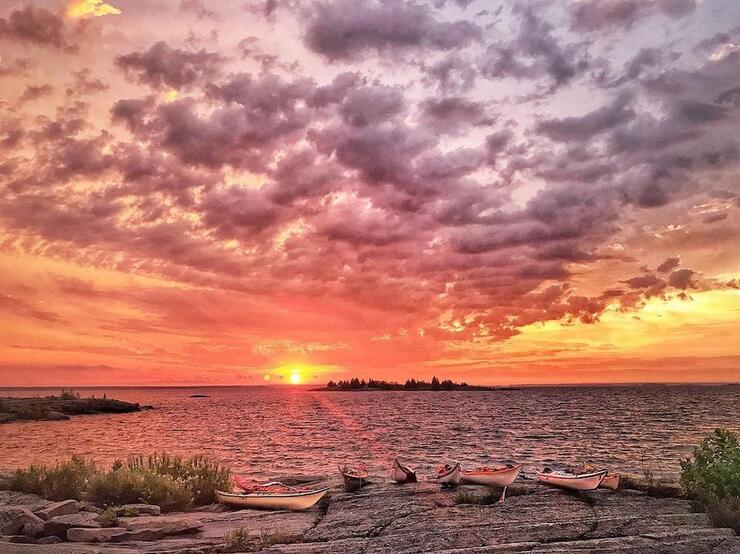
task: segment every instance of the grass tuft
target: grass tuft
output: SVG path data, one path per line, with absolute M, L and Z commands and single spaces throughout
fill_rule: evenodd
M 740 499 L 734 497 L 733 499 L 717 500 L 708 505 L 706 509 L 709 518 L 711 522 L 715 527 L 724 528 L 732 528 L 736 533 L 740 534 Z
M 227 532 L 224 536 L 224 541 L 223 552 L 229 553 L 244 552 L 252 552 L 257 550 L 257 546 L 251 537 L 248 531 L 243 527 L 238 527 Z

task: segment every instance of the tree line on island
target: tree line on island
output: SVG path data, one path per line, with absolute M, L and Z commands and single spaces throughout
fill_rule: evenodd
M 349 380 L 329 381 L 323 390 L 332 391 L 361 391 L 374 390 L 385 391 L 396 390 L 415 391 L 419 390 L 442 391 L 469 390 L 496 390 L 501 387 L 494 387 L 470 385 L 464 382 L 460 383 L 456 383 L 451 380 L 447 379 L 440 381 L 435 375 L 430 382 L 421 380 L 409 379 L 403 384 L 399 383 L 373 379 L 366 380 L 355 377 Z

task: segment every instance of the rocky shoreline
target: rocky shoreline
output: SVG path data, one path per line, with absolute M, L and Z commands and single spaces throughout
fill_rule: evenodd
M 138 412 L 144 409 L 151 409 L 151 406 L 142 406 L 138 403 L 132 403 L 113 399 L 101 398 L 72 398 L 50 397 L 45 398 L 35 397 L 26 398 L 14 397 L 2 397 L 0 401 L 0 424 L 24 421 L 58 421 L 69 420 L 72 416 L 83 415 Z
M 657 498 L 636 490 L 571 493 L 522 480 L 509 488 L 505 503 L 491 503 L 490 489 L 466 485 L 455 491 L 443 491 L 432 481 L 400 486 L 377 477 L 358 493 L 344 493 L 337 478 L 331 477 L 331 496 L 305 512 L 228 511 L 219 504 L 193 511 L 158 515 L 158 507 L 145 505 L 117 507 L 119 517 L 114 527 L 102 527 L 100 509 L 83 502 L 69 501 L 53 503 L 31 495 L 0 490 L 0 551 L 10 554 L 133 553 L 208 554 L 255 551 L 285 554 L 342 554 L 355 552 L 383 554 L 434 552 L 442 554 L 482 553 L 557 552 L 740 554 L 740 540 L 731 529 L 712 528 L 705 514 L 692 512 L 688 501 L 678 498 Z M 224 536 L 235 529 L 241 529 L 251 537 L 248 547 L 228 549 Z

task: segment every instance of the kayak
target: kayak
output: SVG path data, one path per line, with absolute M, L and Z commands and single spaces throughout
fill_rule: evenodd
M 304 510 L 313 506 L 329 491 L 328 487 L 319 489 L 293 492 L 276 492 L 260 491 L 252 493 L 232 493 L 220 491 L 216 491 L 216 497 L 219 502 L 232 507 L 261 509 L 266 510 Z
M 586 491 L 595 490 L 600 484 L 608 472 L 605 470 L 587 473 L 582 473 L 578 474 L 567 471 L 554 471 L 548 468 L 541 472 L 537 470 L 536 477 L 538 482 L 545 484 L 578 491 Z
M 604 488 L 612 490 L 618 490 L 621 476 L 621 474 L 615 473 L 607 473 L 607 474 L 602 481 L 599 486 L 599 488 Z M 584 463 L 583 465 L 584 471 L 595 471 L 596 469 L 592 464 Z
M 612 490 L 618 490 L 621 476 L 620 474 L 607 474 L 601 482 L 599 486 L 600 488 L 604 488 Z
M 417 478 L 414 470 L 400 463 L 397 457 L 393 462 L 391 468 L 391 479 L 398 483 L 409 483 L 416 482 Z
M 459 484 L 461 479 L 461 467 L 459 462 L 455 462 L 455 465 L 446 464 L 438 468 L 436 479 L 439 483 L 449 486 L 454 486 Z
M 360 464 L 357 466 L 347 466 L 349 465 L 340 466 L 339 470 L 344 480 L 345 489 L 349 492 L 355 492 L 365 485 L 368 481 L 369 475 L 364 464 Z
M 511 485 L 517 478 L 522 469 L 522 464 L 509 464 L 495 467 L 483 467 L 468 471 L 463 469 L 461 472 L 461 479 L 463 483 L 491 486 L 505 487 Z

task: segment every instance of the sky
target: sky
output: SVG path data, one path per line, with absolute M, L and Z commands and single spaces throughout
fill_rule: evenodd
M 230 2 L 198 0 L 4 0 L 0 10 L 0 386 L 36 386 L 318 383 L 355 376 L 393 380 L 441 378 L 484 384 L 740 381 L 740 4 L 735 0 L 584 0 L 491 2 L 482 0 L 242 0 Z

